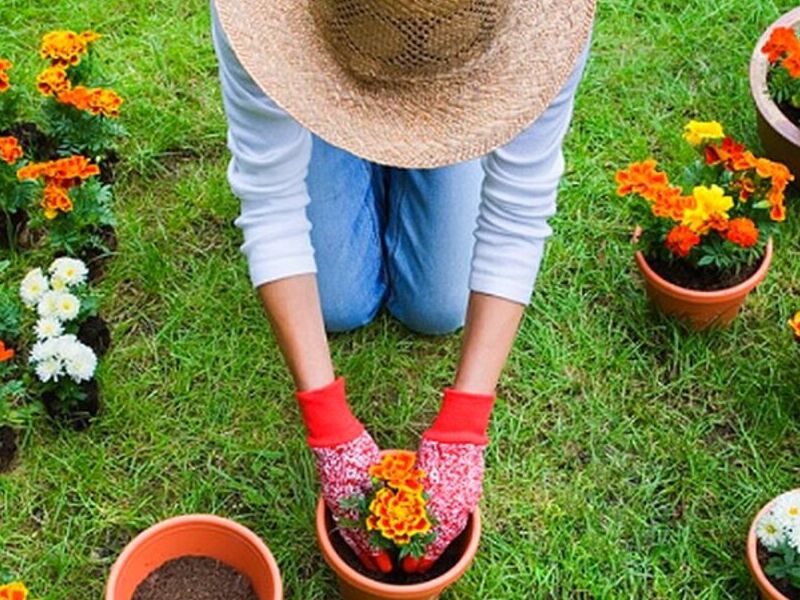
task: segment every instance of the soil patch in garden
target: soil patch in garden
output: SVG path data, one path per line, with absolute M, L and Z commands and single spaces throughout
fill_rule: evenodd
M 762 570 L 771 583 L 776 589 L 790 600 L 800 600 L 800 590 L 793 587 L 785 580 L 776 580 L 766 574 L 765 568 L 769 560 L 769 551 L 758 541 L 757 548 L 757 558 Z
M 17 452 L 17 438 L 16 431 L 12 428 L 8 426 L 2 426 L 0 429 L 0 472 L 4 472 L 10 469 Z
M 81 384 L 81 388 L 86 397 L 78 406 L 66 407 L 54 392 L 50 391 L 42 394 L 42 401 L 49 416 L 56 422 L 69 425 L 76 431 L 82 431 L 88 428 L 100 409 L 99 389 L 95 380 L 91 380 Z
M 111 344 L 111 334 L 108 326 L 105 320 L 100 317 L 95 316 L 85 320 L 80 324 L 77 337 L 80 341 L 90 347 L 99 358 L 105 355 Z
M 186 556 L 166 562 L 147 577 L 137 588 L 133 596 L 133 600 L 258 600 L 249 578 L 234 569 L 215 559 L 197 556 Z
M 400 566 L 397 556 L 393 557 L 392 562 L 395 566 L 391 573 L 386 574 L 368 570 L 363 565 L 356 555 L 338 532 L 329 530 L 331 542 L 334 548 L 341 558 L 352 568 L 361 574 L 377 582 L 395 585 L 410 585 L 422 583 L 432 580 L 442 575 L 452 568 L 462 557 L 468 540 L 466 529 L 452 542 L 438 560 L 426 573 L 418 574 L 409 574 L 404 572 Z
M 675 261 L 671 262 L 654 257 L 646 256 L 646 260 L 649 266 L 660 276 L 669 282 L 688 289 L 703 291 L 712 291 L 721 290 L 736 286 L 751 277 L 759 268 L 763 262 L 763 257 L 751 265 L 743 268 L 738 272 L 730 270 L 726 271 L 711 267 L 696 268 L 683 261 Z

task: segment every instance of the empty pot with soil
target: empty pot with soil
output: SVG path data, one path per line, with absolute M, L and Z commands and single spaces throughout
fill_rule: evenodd
M 366 572 L 356 556 L 335 530 L 334 522 L 322 498 L 319 499 L 316 516 L 316 531 L 323 558 L 336 574 L 342 597 L 346 600 L 435 600 L 447 588 L 459 579 L 468 569 L 477 553 L 481 532 L 481 521 L 479 509 L 472 515 L 465 531 L 451 545 L 429 571 L 423 574 L 407 574 L 398 568 L 388 574 Z
M 232 521 L 212 515 L 188 515 L 168 519 L 139 534 L 123 551 L 112 567 L 106 589 L 106 600 L 176 600 L 190 597 L 197 600 L 283 600 L 283 589 L 281 576 L 273 556 L 261 539 L 248 529 Z

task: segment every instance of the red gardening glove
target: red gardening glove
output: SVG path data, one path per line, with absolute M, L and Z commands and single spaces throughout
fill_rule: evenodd
M 465 529 L 470 515 L 475 511 L 482 492 L 484 465 L 484 449 L 488 443 L 487 430 L 494 399 L 493 395 L 473 394 L 446 388 L 439 415 L 431 428 L 424 433 L 417 455 L 417 466 L 427 474 L 423 482 L 428 496 L 428 511 L 438 522 L 434 529 L 437 538 L 428 546 L 422 560 L 407 555 L 402 564 L 403 569 L 410 573 L 427 571 L 450 544 Z
M 355 520 L 359 517 L 356 511 L 342 508 L 341 501 L 354 495 L 366 493 L 371 488 L 371 481 L 368 471 L 368 467 L 381 461 L 379 449 L 369 434 L 351 412 L 346 400 L 344 378 L 339 378 L 323 388 L 296 393 L 308 435 L 307 441 L 314 455 L 324 500 L 337 524 L 342 518 Z M 367 569 L 389 573 L 392 569 L 391 559 L 386 551 L 371 547 L 365 530 L 340 527 L 339 531 L 345 541 L 353 550 Z

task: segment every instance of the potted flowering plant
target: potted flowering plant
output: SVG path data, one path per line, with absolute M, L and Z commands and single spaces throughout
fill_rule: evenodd
M 20 182 L 16 175 L 18 166 L 24 164 L 24 152 L 16 137 L 12 136 L 0 136 L 0 248 L 10 248 L 15 247 L 25 228 L 28 218 L 27 210 L 31 203 L 33 195 L 32 183 L 28 182 Z
M 49 134 L 59 141 L 59 153 L 63 155 L 72 154 L 84 154 L 100 165 L 105 162 L 110 177 L 111 163 L 117 162 L 116 140 L 126 133 L 118 121 L 123 100 L 113 89 L 91 85 L 99 77 L 93 44 L 102 37 L 94 31 L 77 32 L 66 30 L 50 31 L 43 37 L 40 50 L 40 57 L 47 61 L 47 66 L 37 75 L 37 89 L 46 99 L 44 110 L 46 128 Z
M 618 196 L 634 195 L 642 201 L 635 206 L 639 222 L 637 264 L 645 279 L 648 295 L 663 312 L 686 319 L 697 329 L 729 323 L 738 313 L 746 296 L 766 275 L 772 256 L 771 236 L 777 224 L 786 218 L 785 189 L 793 177 L 784 165 L 758 157 L 725 133 L 720 123 L 691 121 L 686 127 L 684 137 L 696 149 L 697 157 L 685 171 L 680 185 L 671 184 L 666 173 L 658 170 L 656 161 L 652 159 L 630 165 L 616 174 Z
M 37 340 L 30 352 L 29 361 L 34 370 L 45 407 L 52 417 L 67 421 L 76 429 L 85 429 L 99 410 L 99 392 L 94 376 L 99 355 L 106 351 L 109 342 L 107 328 L 105 335 L 88 339 L 84 334 L 83 324 L 97 319 L 97 299 L 85 284 L 88 273 L 86 265 L 80 260 L 62 257 L 55 260 L 48 269 L 49 278 L 40 268 L 30 270 L 20 284 L 20 295 L 25 305 L 38 316 L 34 329 Z
M 46 229 L 49 233 L 48 239 L 50 246 L 60 253 L 81 256 L 92 269 L 93 279 L 100 276 L 106 260 L 116 248 L 115 221 L 111 206 L 112 194 L 110 186 L 97 181 L 96 176 L 100 174 L 100 168 L 80 154 L 51 161 L 27 164 L 16 172 L 19 181 L 35 181 L 40 195 L 42 211 L 31 216 L 30 228 Z
M 769 600 L 788 600 L 800 597 L 800 490 L 794 490 L 777 497 L 763 507 L 753 521 L 748 535 L 746 556 L 748 567 L 763 598 Z
M 318 502 L 316 525 L 317 537 L 325 560 L 336 574 L 344 600 L 378 600 L 382 599 L 433 600 L 466 571 L 475 556 L 480 536 L 480 518 L 478 510 L 473 514 L 465 531 L 451 545 L 428 572 L 410 574 L 398 568 L 388 573 L 367 571 L 339 533 L 338 528 L 357 529 L 366 532 L 372 545 L 390 552 L 393 564 L 411 558 L 422 558 L 425 548 L 435 537 L 433 529 L 437 522 L 427 510 L 427 496 L 424 491 L 425 473 L 416 467 L 416 453 L 404 451 L 387 451 L 382 454 L 381 462 L 368 468 L 372 485 L 368 493 L 353 495 L 341 504 L 351 518 L 340 518 L 337 526 L 322 498 Z
M 800 35 L 800 6 L 788 12 L 771 25 L 758 41 L 750 62 L 750 87 L 757 111 L 759 136 L 769 157 L 786 164 L 796 176 L 800 176 Z

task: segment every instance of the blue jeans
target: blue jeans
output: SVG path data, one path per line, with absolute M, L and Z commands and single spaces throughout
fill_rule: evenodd
M 384 304 L 393 316 L 415 332 L 432 335 L 452 332 L 463 325 L 469 293 L 468 282 L 475 228 L 484 173 L 479 159 L 435 169 L 421 170 L 393 168 L 375 164 L 332 146 L 315 136 L 307 181 L 310 198 L 307 214 L 312 224 L 311 238 L 315 251 L 321 300 L 326 329 L 332 333 L 351 330 L 370 323 Z

